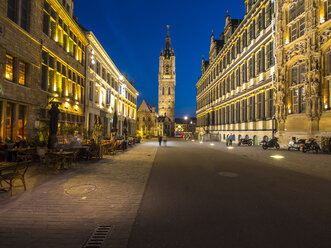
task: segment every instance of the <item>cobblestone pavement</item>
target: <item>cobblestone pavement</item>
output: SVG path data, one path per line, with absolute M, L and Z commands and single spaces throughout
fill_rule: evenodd
M 78 163 L 75 167 L 56 175 L 43 176 L 39 181 L 31 171 L 27 179 L 28 191 L 17 190 L 15 196 L 9 198 L 8 193 L 2 193 L 0 199 L 0 247 L 13 247 L 28 248 L 32 247 L 51 248 L 82 247 L 97 226 L 108 225 L 112 226 L 111 232 L 102 247 L 110 247 L 123 248 L 127 246 L 127 241 L 149 176 L 157 149 L 157 142 L 148 142 L 143 144 L 139 144 L 124 153 L 120 152 L 116 155 L 107 157 L 99 161 Z
M 257 146 L 249 147 L 247 145 L 238 147 L 237 144 L 233 144 L 232 148 L 226 147 L 225 143 L 217 142 L 207 142 L 201 143 L 197 141 L 193 141 L 196 145 L 205 146 L 209 146 L 213 149 L 218 149 L 227 152 L 236 156 L 240 156 L 261 162 L 262 162 L 266 165 L 269 165 L 291 170 L 297 172 L 309 175 L 320 177 L 326 179 L 331 180 L 331 155 L 327 154 L 316 154 L 312 152 L 303 153 L 299 151 L 289 151 L 283 148 L 284 149 L 277 150 L 274 148 L 266 150 L 263 150 L 261 146 Z M 273 155 L 280 155 L 285 157 L 281 159 L 276 159 L 269 157 Z

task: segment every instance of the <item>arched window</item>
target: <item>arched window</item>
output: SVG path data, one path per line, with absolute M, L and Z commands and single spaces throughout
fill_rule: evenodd
M 171 88 L 169 86 L 168 91 L 168 95 L 171 95 Z

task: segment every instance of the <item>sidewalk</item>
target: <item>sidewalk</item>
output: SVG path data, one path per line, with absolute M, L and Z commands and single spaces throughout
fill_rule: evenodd
M 287 169 L 293 171 L 326 179 L 331 180 L 331 155 L 327 154 L 316 154 L 312 152 L 304 153 L 297 151 L 288 151 L 287 149 L 283 149 L 277 150 L 274 148 L 266 150 L 263 150 L 261 146 L 254 146 L 250 147 L 246 146 L 237 146 L 237 144 L 233 144 L 233 149 L 228 149 L 224 143 L 218 142 L 205 142 L 201 144 L 197 141 L 194 141 L 195 145 L 208 146 L 212 149 L 216 149 L 237 156 L 241 156 L 247 159 L 259 161 L 264 162 L 266 165 L 279 167 Z M 282 159 L 276 159 L 269 157 L 273 155 L 280 155 L 285 157 Z M 213 146 L 209 144 L 214 144 Z
M 120 152 L 114 156 L 109 156 L 102 160 L 94 162 L 81 162 L 75 167 L 57 175 L 42 179 L 43 182 L 36 185 L 36 180 L 27 180 L 27 191 L 21 194 L 18 189 L 15 196 L 0 200 L 0 247 L 21 247 L 28 248 L 32 247 L 53 248 L 82 247 L 96 227 L 103 225 L 111 226 L 111 231 L 102 247 L 114 247 L 118 248 L 125 247 L 147 182 L 157 149 L 156 143 L 151 142 L 136 145 L 124 153 Z

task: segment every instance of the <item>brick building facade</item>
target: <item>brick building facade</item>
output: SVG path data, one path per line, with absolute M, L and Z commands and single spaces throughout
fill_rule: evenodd
M 30 138 L 41 128 L 47 129 L 49 118 L 48 111 L 53 101 L 58 102 L 60 111 L 59 120 L 59 129 L 60 135 L 66 126 L 73 126 L 79 129 L 88 128 L 85 116 L 86 85 L 86 51 L 89 43 L 84 32 L 74 16 L 74 2 L 70 0 L 37 0 L 33 1 L 25 0 L 0 0 L 0 124 L 0 138 L 15 141 L 17 136 L 24 139 Z M 132 103 L 131 113 L 135 113 L 136 107 Z M 136 92 L 131 83 L 128 88 L 133 88 L 134 93 Z M 137 129 L 133 126 L 132 130 Z

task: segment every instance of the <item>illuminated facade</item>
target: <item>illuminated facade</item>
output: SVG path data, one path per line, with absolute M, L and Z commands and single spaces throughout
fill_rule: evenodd
M 275 67 L 273 29 L 274 7 L 273 0 L 246 0 L 245 5 L 245 15 L 243 20 L 233 19 L 227 13 L 225 28 L 218 41 L 212 33 L 209 56 L 209 60 L 202 59 L 201 76 L 196 85 L 197 89 L 197 132 L 206 138 L 223 141 L 228 134 L 233 134 L 236 142 L 241 138 L 248 136 L 253 139 L 256 146 L 260 140 L 271 137 L 274 127 L 274 115 L 273 88 Z
M 90 44 L 89 45 L 87 51 L 87 66 L 86 81 L 87 85 L 86 90 L 86 126 L 88 130 L 93 130 L 96 118 L 100 118 L 101 123 L 103 127 L 104 136 L 109 137 L 110 133 L 113 128 L 113 118 L 115 111 L 117 112 L 118 120 L 116 128 L 119 135 L 123 135 L 124 120 L 127 119 L 127 130 L 129 135 L 134 135 L 136 130 L 136 115 L 137 105 L 136 107 L 138 93 L 133 84 L 133 79 L 131 83 L 121 74 L 107 53 L 92 32 L 87 32 L 86 34 Z
M 155 104 L 153 101 L 153 106 L 151 106 L 147 103 L 145 99 L 144 98 L 140 105 L 137 112 L 137 134 L 142 137 L 153 137 L 158 135 L 157 128 L 157 120 L 158 116 L 156 112 Z
M 40 33 L 40 27 L 36 21 L 26 14 L 25 10 L 30 8 L 30 1 L 17 1 L 20 5 L 14 5 L 12 1 L 0 0 L 0 125 L 0 138 L 2 141 L 9 140 L 15 141 L 16 137 L 25 138 L 32 134 L 40 111 L 40 106 L 45 105 L 45 97 L 41 96 L 39 88 L 41 79 L 40 75 L 40 41 L 36 38 L 35 34 Z
M 17 137 L 24 138 L 31 138 L 39 127 L 45 127 L 48 119 L 49 102 L 55 100 L 60 103 L 60 125 L 67 123 L 78 125 L 82 125 L 84 118 L 84 111 L 83 113 L 85 72 L 84 62 L 85 56 L 84 52 L 88 41 L 73 18 L 73 1 L 69 0 L 55 1 L 57 0 L 38 1 L 16 0 L 0 0 L 0 34 L 1 84 L 0 108 L 1 138 L 14 141 Z
M 118 129 L 121 134 L 125 117 L 127 121 L 127 127 L 132 134 L 136 130 L 135 123 L 137 91 L 133 88 L 133 83 L 128 82 L 120 73 L 107 54 L 92 33 L 85 34 L 85 29 L 80 26 L 74 16 L 74 2 L 70 0 L 42 0 L 38 1 L 16 0 L 0 0 L 0 102 L 0 138 L 14 141 L 16 137 L 31 138 L 39 128 L 46 128 L 49 120 L 49 110 L 53 101 L 59 103 L 59 135 L 63 132 L 67 126 L 76 127 L 78 131 L 84 128 L 91 129 L 90 122 L 94 122 L 95 116 L 100 117 L 106 136 L 109 135 L 112 117 L 115 110 L 118 114 Z M 95 64 L 91 65 L 91 55 L 88 50 L 89 41 L 85 35 L 89 35 L 91 43 L 89 47 L 90 51 L 95 50 Z M 89 91 L 91 81 L 93 90 Z M 85 77 L 88 72 L 88 81 Z
M 277 61 L 276 82 L 276 117 L 278 125 L 279 135 L 283 143 L 287 143 L 291 137 L 305 138 L 314 137 L 331 136 L 331 22 L 331 0 L 300 0 L 294 1 L 278 0 L 276 8 L 276 33 L 277 37 L 276 52 Z
M 42 2 L 42 12 L 40 17 L 42 24 L 40 37 L 42 41 L 41 76 L 41 91 L 46 94 L 49 102 L 55 100 L 60 102 L 59 109 L 61 112 L 59 118 L 60 128 L 60 132 L 63 127 L 67 125 L 75 126 L 83 128 L 85 116 L 84 116 L 85 78 L 85 54 L 88 41 L 83 32 L 77 23 L 73 16 L 73 8 L 74 4 L 72 0 L 56 1 L 58 0 L 47 0 Z M 48 111 L 50 104 L 45 108 L 41 110 L 41 120 L 47 121 L 49 119 L 48 115 Z
M 171 124 L 168 131 L 166 130 L 168 136 L 173 136 L 175 129 L 175 97 L 176 75 L 176 70 L 175 55 L 173 50 L 171 47 L 171 41 L 168 29 L 166 40 L 165 50 L 161 52 L 159 59 L 159 97 L 158 108 L 159 116 L 167 117 L 171 120 Z M 170 125 L 166 125 L 167 127 Z

